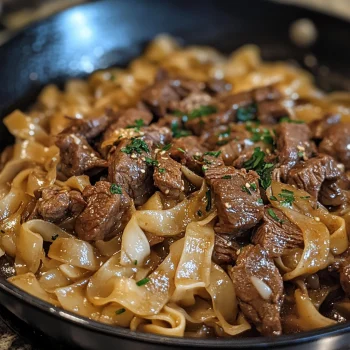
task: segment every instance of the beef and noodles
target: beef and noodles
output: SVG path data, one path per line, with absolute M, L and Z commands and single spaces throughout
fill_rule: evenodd
M 258 47 L 246 45 L 227 57 L 209 47 L 181 47 L 169 36 L 156 37 L 142 56 L 132 61 L 126 69 L 113 68 L 93 73 L 87 80 L 69 80 L 62 91 L 53 85 L 45 87 L 32 107 L 27 112 L 13 111 L 3 121 L 16 141 L 2 152 L 0 167 L 0 246 L 1 264 L 7 264 L 7 279 L 21 289 L 56 306 L 100 322 L 137 331 L 180 337 L 275 336 L 321 328 L 350 320 L 350 253 L 348 237 L 350 233 L 350 94 L 343 92 L 325 93 L 317 88 L 308 73 L 288 63 L 261 61 Z

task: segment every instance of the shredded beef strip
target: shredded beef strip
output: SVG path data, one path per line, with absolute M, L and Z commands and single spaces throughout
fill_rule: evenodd
M 232 167 L 211 167 L 205 173 L 205 178 L 210 185 L 215 201 L 218 212 L 219 221 L 215 227 L 215 231 L 220 234 L 230 234 L 238 236 L 257 225 L 263 216 L 263 205 L 259 190 L 258 175 L 253 171 L 248 172 L 244 169 L 238 170 Z
M 87 241 L 94 241 L 98 240 L 109 239 L 122 232 L 122 231 L 131 217 L 131 211 L 132 201 L 125 191 L 125 190 L 120 187 L 113 191 L 112 183 L 105 181 L 99 181 L 93 186 L 87 186 L 84 190 L 82 195 L 87 203 L 87 205 L 80 215 L 77 217 L 75 225 L 75 231 L 80 239 Z
M 267 336 L 273 336 L 280 335 L 282 331 L 280 311 L 283 300 L 283 282 L 282 277 L 279 272 L 272 259 L 268 257 L 267 251 L 258 244 L 254 246 L 252 245 L 243 248 L 237 259 L 235 266 L 228 271 L 233 281 L 239 305 L 243 313 L 248 320 L 253 322 L 262 335 Z M 252 280 L 262 282 L 270 288 L 271 294 L 264 297 L 260 294 Z
M 287 253 L 294 248 L 303 247 L 304 242 L 302 231 L 283 214 L 284 213 L 276 208 L 272 209 L 278 220 L 278 221 L 269 214 L 269 208 L 271 211 L 271 206 L 266 206 L 264 209 L 264 213 L 262 222 L 256 229 L 252 237 L 252 243 L 257 244 L 264 248 L 270 258 L 277 258 Z

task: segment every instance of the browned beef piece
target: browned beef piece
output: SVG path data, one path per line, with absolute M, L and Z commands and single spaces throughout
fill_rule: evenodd
M 231 91 L 232 87 L 232 85 L 226 81 L 222 79 L 212 79 L 207 82 L 206 90 L 210 93 L 218 94 L 221 95 Z
M 312 133 L 312 138 L 315 139 L 319 140 L 323 138 L 324 136 L 325 131 L 331 126 L 339 123 L 341 119 L 340 115 L 336 114 L 328 114 L 323 118 L 319 120 L 316 120 L 310 123 L 309 126 Z
M 93 175 L 99 172 L 108 166 L 107 161 L 103 160 L 97 152 L 91 147 L 83 136 L 72 134 L 59 134 L 56 141 L 56 145 L 60 150 L 60 160 L 59 169 L 66 177 L 76 176 L 84 174 Z
M 228 111 L 223 111 L 213 114 L 201 117 L 195 118 L 186 122 L 185 127 L 193 132 L 193 134 L 199 136 L 203 134 L 203 132 L 210 131 L 217 127 L 227 125 L 232 122 L 234 122 L 234 110 L 226 110 Z
M 164 155 L 162 151 L 157 153 L 156 159 L 159 164 L 155 167 L 153 177 L 155 186 L 163 193 L 168 197 L 175 199 L 179 199 L 181 195 L 184 191 L 184 182 L 182 178 L 181 164 L 172 159 L 168 153 L 164 153 Z
M 289 115 L 289 114 L 285 107 L 278 101 L 264 101 L 258 104 L 258 120 L 263 124 L 274 124 L 279 121 L 282 117 L 285 117 Z
M 319 146 L 319 151 L 330 155 L 345 166 L 345 169 L 350 170 L 350 123 L 340 123 L 330 127 L 325 131 L 323 139 Z
M 187 167 L 193 171 L 197 172 L 201 171 L 202 164 L 197 159 L 203 155 L 207 150 L 206 148 L 202 146 L 198 137 L 194 136 L 189 136 L 187 137 L 183 137 L 173 140 L 172 147 L 170 151 L 171 157 L 180 162 Z
M 205 177 L 211 186 L 218 213 L 219 221 L 215 227 L 215 231 L 220 234 L 231 234 L 238 236 L 257 225 L 263 216 L 263 204 L 261 200 L 258 181 L 258 175 L 253 171 L 246 172 L 246 169 L 237 170 L 232 167 L 219 167 L 217 168 L 209 168 L 205 173 Z
M 111 191 L 111 182 L 99 181 L 93 186 L 87 186 L 83 192 L 83 196 L 87 203 L 86 207 L 83 211 L 77 218 L 75 225 L 75 231 L 80 239 L 88 241 L 92 241 L 108 239 L 122 232 L 126 224 L 129 220 L 131 216 L 130 210 L 132 203 L 131 199 L 121 187 L 118 187 L 121 193 L 111 193 L 117 191 Z
M 255 146 L 257 145 L 250 141 L 248 134 L 240 133 L 242 134 L 225 145 L 221 146 L 219 149 L 221 150 L 224 161 L 226 165 L 232 165 L 235 160 L 241 155 L 247 151 L 251 149 L 257 147 Z
M 271 336 L 280 335 L 282 331 L 281 322 L 280 311 L 283 300 L 283 281 L 281 276 L 272 259 L 268 257 L 267 251 L 260 245 L 251 245 L 244 248 L 237 258 L 236 266 L 229 270 L 229 274 L 233 281 L 239 305 L 243 313 L 248 320 L 253 322 L 262 335 L 267 336 Z M 270 294 L 261 295 L 257 288 L 257 284 L 259 280 L 270 288 L 271 292 Z
M 236 260 L 238 255 L 237 252 L 240 248 L 240 245 L 236 242 L 232 240 L 232 236 L 226 235 L 215 234 L 215 242 L 212 259 L 216 264 L 222 265 L 233 264 Z
M 340 283 L 343 289 L 347 296 L 350 296 L 350 265 L 349 260 L 348 258 L 344 265 L 343 263 L 340 269 Z
M 28 204 L 22 216 L 22 220 L 26 221 L 38 218 L 56 223 L 60 223 L 66 219 L 76 217 L 82 212 L 86 205 L 86 202 L 79 191 L 63 189 L 57 186 L 51 186 L 35 192 L 35 199 Z
M 152 172 L 152 167 L 146 163 L 146 157 L 151 158 L 151 142 L 146 142 L 149 151 L 144 151 L 140 154 L 133 152 L 130 154 L 123 152 L 128 145 L 132 144 L 132 140 L 124 140 L 116 147 L 112 148 L 108 156 L 108 180 L 122 186 L 126 192 L 134 201 L 136 206 L 144 204 L 154 191 Z
M 195 81 L 182 78 L 176 78 L 176 79 L 165 77 L 160 77 L 163 79 L 157 81 L 152 85 L 147 88 L 142 92 L 141 97 L 142 101 L 147 105 L 159 116 L 164 116 L 166 112 L 175 102 L 180 100 L 188 95 L 192 92 L 198 92 L 205 89 L 205 84 L 200 82 Z
M 338 181 L 334 182 L 333 180 L 329 181 L 325 180 L 322 185 L 321 189 L 318 196 L 318 199 L 323 205 L 328 206 L 339 206 L 345 203 L 346 199 L 346 193 L 341 187 Z
M 290 250 L 298 247 L 302 247 L 304 243 L 302 231 L 284 215 L 282 211 L 265 206 L 262 224 L 256 229 L 251 241 L 255 244 L 260 244 L 266 251 L 271 258 L 275 258 L 285 254 Z M 271 209 L 281 221 L 281 222 L 276 221 L 269 213 Z
M 87 119 L 72 119 L 72 124 L 61 132 L 61 134 L 74 134 L 79 135 L 85 137 L 88 141 L 96 137 L 106 130 L 111 120 L 105 113 L 99 117 Z
M 133 126 L 136 126 L 136 120 L 142 120 L 145 126 L 151 123 L 153 117 L 151 113 L 142 109 L 130 108 L 126 110 L 118 113 L 117 112 L 116 121 L 112 124 L 111 124 L 104 134 L 104 141 L 112 137 L 114 133 L 120 129 L 122 129 Z
M 319 154 L 319 155 L 304 162 L 301 162 L 291 169 L 288 175 L 288 183 L 306 191 L 307 192 L 316 199 L 324 199 L 328 204 L 328 200 L 334 203 L 340 202 L 335 205 L 340 205 L 344 199 L 341 189 L 336 185 L 336 181 L 340 178 L 341 174 L 336 162 L 332 157 L 325 154 Z M 321 188 L 322 188 L 322 196 L 319 196 Z M 326 203 L 322 202 L 321 203 L 326 205 Z M 339 189 L 333 187 L 335 186 Z
M 199 91 L 201 92 L 193 92 L 191 93 L 181 101 L 174 101 L 174 103 L 170 103 L 170 106 L 172 110 L 178 110 L 185 113 L 188 113 L 203 106 L 213 105 L 213 99 L 209 94 Z
M 314 150 L 313 145 L 310 141 L 311 133 L 309 127 L 305 124 L 281 123 L 276 129 L 277 139 L 276 137 L 277 148 L 277 152 L 279 160 L 280 169 L 282 180 L 285 180 L 287 176 L 289 170 L 298 163 L 301 159 L 305 159 L 310 158 Z
M 144 128 L 141 128 L 141 132 L 144 133 L 143 139 L 151 144 L 152 148 L 153 147 L 159 146 L 157 145 L 163 146 L 170 143 L 172 140 L 172 133 L 170 129 L 166 127 L 160 127 L 153 124 L 149 126 Z

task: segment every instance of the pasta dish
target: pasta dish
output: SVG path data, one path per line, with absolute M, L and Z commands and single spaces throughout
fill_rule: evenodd
M 94 320 L 132 330 L 179 337 L 275 336 L 326 327 L 350 319 L 350 254 L 348 236 L 350 232 L 350 95 L 345 92 L 325 93 L 316 87 L 310 74 L 289 62 L 262 62 L 258 47 L 249 44 L 226 56 L 210 47 L 182 47 L 171 37 L 161 35 L 151 42 L 144 54 L 131 62 L 126 69 L 112 68 L 95 72 L 86 80 L 70 79 L 62 90 L 53 85 L 45 87 L 33 105 L 25 112 L 15 110 L 3 120 L 16 141 L 2 152 L 0 162 L 0 264 L 7 264 L 7 279 L 21 289 L 51 304 Z

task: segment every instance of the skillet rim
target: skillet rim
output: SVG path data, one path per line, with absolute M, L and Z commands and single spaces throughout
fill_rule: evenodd
M 222 339 L 212 338 L 199 339 L 172 337 L 140 332 L 135 332 L 125 328 L 112 326 L 96 321 L 87 318 L 48 303 L 22 290 L 0 276 L 0 288 L 2 292 L 16 299 L 20 300 L 29 306 L 37 309 L 54 317 L 61 322 L 67 322 L 86 329 L 92 332 L 97 332 L 111 336 L 116 339 L 121 338 L 137 341 L 144 343 L 178 347 L 189 346 L 187 347 L 214 348 L 239 348 L 248 349 L 252 347 L 259 348 L 271 347 L 272 348 L 291 345 L 297 345 L 337 336 L 347 333 L 350 335 L 350 322 L 342 323 L 332 326 L 315 330 L 293 334 L 274 337 L 258 337 L 226 338 Z M 77 8 L 81 8 L 93 6 L 97 2 L 93 1 L 92 3 L 79 4 L 24 27 L 13 35 L 0 48 L 10 46 L 17 38 L 27 30 L 44 24 L 51 21 L 52 19 Z M 327 14 L 317 9 L 312 9 L 291 4 L 283 4 L 272 1 L 262 0 L 279 7 L 303 9 L 306 13 L 322 15 L 329 18 L 336 19 L 338 23 L 346 24 L 350 24 L 346 19 Z M 0 300 L 0 304 L 7 308 Z

